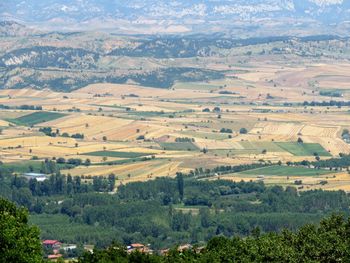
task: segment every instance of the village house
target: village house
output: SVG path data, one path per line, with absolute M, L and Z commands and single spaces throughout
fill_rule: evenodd
M 128 246 L 127 245 L 127 249 L 128 253 L 133 253 L 131 252 L 137 251 L 142 253 L 146 253 L 151 254 L 153 251 L 149 248 L 150 247 L 139 243 L 135 243 Z
M 44 240 L 42 243 L 42 244 L 45 248 L 55 250 L 59 250 L 61 247 L 62 243 L 57 240 Z

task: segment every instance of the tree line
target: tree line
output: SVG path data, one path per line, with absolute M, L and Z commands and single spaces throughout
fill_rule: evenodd
M 281 231 L 263 233 L 259 227 L 255 227 L 244 237 L 237 235 L 228 236 L 218 235 L 211 238 L 202 246 L 191 246 L 181 249 L 177 246 L 160 252 L 146 253 L 137 250 L 129 253 L 125 245 L 115 242 L 111 243 L 107 248 L 94 248 L 93 253 L 86 251 L 78 257 L 77 262 L 82 263 L 91 263 L 100 262 L 113 263 L 122 262 L 129 263 L 142 262 L 146 263 L 207 262 L 288 262 L 292 263 L 307 262 L 350 262 L 350 219 L 336 213 L 323 219 L 317 224 L 306 223 L 293 232 L 285 228 Z M 0 257 L 2 262 L 26 262 L 31 263 L 46 262 L 40 240 L 38 227 L 28 224 L 28 212 L 5 199 L 0 198 Z

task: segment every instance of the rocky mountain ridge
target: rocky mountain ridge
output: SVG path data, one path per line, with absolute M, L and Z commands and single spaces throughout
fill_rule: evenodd
M 268 29 L 295 28 L 300 30 L 300 28 L 321 28 L 327 26 L 341 25 L 342 30 L 347 30 L 350 11 L 350 0 L 227 0 L 222 1 L 214 0 L 191 0 L 187 1 L 181 0 L 172 1 L 158 0 L 143 1 L 139 0 L 129 1 L 104 0 L 100 1 L 96 0 L 50 0 L 46 1 L 32 0 L 14 0 L 0 3 L 0 18 L 4 20 L 13 20 L 36 26 L 43 26 L 49 29 L 77 30 L 84 29 L 107 29 L 122 33 L 183 33 L 208 30 L 215 31 L 235 29 L 245 26 L 247 30 Z

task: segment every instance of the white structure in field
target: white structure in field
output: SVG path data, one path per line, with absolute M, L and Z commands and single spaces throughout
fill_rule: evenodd
M 48 180 L 48 175 L 39 173 L 25 173 L 22 175 L 28 179 L 28 180 L 31 179 L 35 179 L 40 182 L 45 181 L 47 178 Z

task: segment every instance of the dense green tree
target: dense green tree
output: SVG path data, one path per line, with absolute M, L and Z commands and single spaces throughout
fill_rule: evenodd
M 183 200 L 184 192 L 184 183 L 183 174 L 181 173 L 177 173 L 176 177 L 178 189 L 179 195 L 181 200 Z
M 245 128 L 241 128 L 240 130 L 240 134 L 247 134 L 248 132 L 249 131 Z
M 42 262 L 42 249 L 39 235 L 39 231 L 37 227 L 31 226 L 28 225 L 28 214 L 24 209 L 16 207 L 13 203 L 1 198 L 0 201 L 0 262 Z

